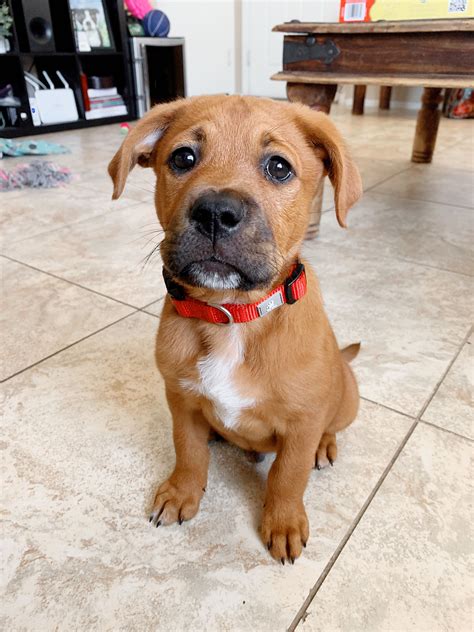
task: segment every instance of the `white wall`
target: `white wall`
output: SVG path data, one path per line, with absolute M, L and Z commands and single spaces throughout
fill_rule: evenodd
M 392 88 L 391 99 L 391 108 L 400 108 L 408 110 L 418 111 L 420 107 L 422 90 L 422 87 L 410 87 L 396 86 Z M 379 98 L 379 88 L 376 86 L 367 86 L 365 102 L 365 109 L 369 110 L 378 108 Z M 344 85 L 337 95 L 338 102 L 352 109 L 353 91 L 353 86 L 349 85 Z
M 170 20 L 171 25 L 170 36 L 185 36 L 187 96 L 236 91 L 235 74 L 235 35 L 234 0 L 152 0 L 150 4 L 164 12 Z
M 283 41 L 283 34 L 270 32 L 274 25 L 290 20 L 338 22 L 340 0 L 151 0 L 150 4 L 167 13 L 171 23 L 170 36 L 185 36 L 187 89 L 187 95 L 227 92 L 240 92 L 262 96 L 285 97 L 285 87 L 283 82 L 271 82 L 270 75 L 281 69 Z M 392 91 L 392 102 L 394 106 L 415 109 L 419 107 L 421 89 L 398 87 Z M 378 103 L 378 87 L 368 86 L 365 107 L 376 107 Z M 339 102 L 351 107 L 353 86 L 344 86 L 339 95 Z
M 242 0 L 242 82 L 243 92 L 256 95 L 285 98 L 285 83 L 271 81 L 270 76 L 282 68 L 283 33 L 272 33 L 272 29 L 275 25 L 295 19 L 320 22 L 328 21 L 337 21 L 339 0 L 322 0 L 318 2 L 311 0 Z

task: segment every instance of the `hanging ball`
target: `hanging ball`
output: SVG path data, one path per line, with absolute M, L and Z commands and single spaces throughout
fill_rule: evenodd
M 144 17 L 142 23 L 146 35 L 152 37 L 167 37 L 170 30 L 170 22 L 167 16 L 161 10 L 150 10 Z

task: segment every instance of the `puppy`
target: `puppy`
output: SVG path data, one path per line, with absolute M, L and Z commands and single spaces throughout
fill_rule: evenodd
M 160 247 L 168 293 L 165 300 L 156 343 L 156 362 L 166 384 L 166 394 L 173 421 L 176 466 L 169 479 L 158 488 L 150 520 L 157 526 L 188 520 L 197 514 L 207 483 L 209 456 L 208 439 L 213 431 L 248 451 L 277 453 L 268 477 L 260 533 L 271 555 L 277 560 L 294 562 L 308 541 L 309 527 L 302 497 L 312 468 L 332 464 L 337 455 L 336 434 L 356 418 L 359 399 L 357 385 L 348 362 L 358 351 L 357 344 L 341 352 L 326 316 L 313 270 L 299 256 L 309 217 L 311 204 L 322 178 L 327 174 L 335 190 L 335 210 L 339 224 L 344 227 L 347 211 L 362 195 L 360 176 L 330 118 L 303 105 L 278 102 L 261 98 L 234 96 L 204 96 L 155 106 L 130 132 L 109 165 L 116 200 L 122 193 L 129 172 L 136 164 L 153 169 L 156 175 L 155 206 L 165 235 Z

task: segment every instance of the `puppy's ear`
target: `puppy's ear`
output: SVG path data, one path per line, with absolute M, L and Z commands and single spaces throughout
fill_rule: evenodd
M 324 163 L 325 171 L 329 177 L 334 189 L 336 217 L 341 227 L 346 227 L 345 219 L 349 210 L 358 200 L 361 196 L 363 191 L 361 178 L 358 169 L 352 159 L 338 130 L 326 114 L 305 109 L 303 120 L 305 132 L 310 142 Z
M 129 131 L 127 136 L 109 164 L 108 172 L 113 182 L 114 187 L 112 199 L 118 199 L 123 191 L 129 173 L 137 163 L 144 167 L 152 167 L 152 157 L 155 146 L 179 111 L 184 105 L 184 99 L 169 103 L 161 104 L 154 107 Z

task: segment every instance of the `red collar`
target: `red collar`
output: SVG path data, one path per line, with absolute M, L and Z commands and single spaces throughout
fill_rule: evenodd
M 164 271 L 165 282 L 173 304 L 179 315 L 186 318 L 197 318 L 215 324 L 224 324 L 243 323 L 258 319 L 284 304 L 293 304 L 305 295 L 307 288 L 307 283 L 304 265 L 299 262 L 293 268 L 291 273 L 282 284 L 273 289 L 266 297 L 254 303 L 244 304 L 209 304 L 192 298 L 186 297 L 184 288 L 172 281 L 168 274 Z

